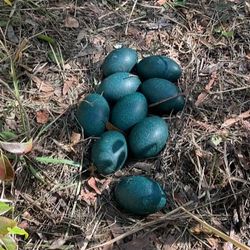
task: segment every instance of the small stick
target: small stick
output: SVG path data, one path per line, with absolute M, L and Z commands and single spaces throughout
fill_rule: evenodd
M 132 15 L 137 4 L 137 1 L 139 0 L 134 0 L 134 3 L 131 11 L 129 16 L 128 21 L 126 25 L 125 31 L 125 35 L 127 35 L 128 31 L 129 24 L 131 20 Z
M 195 220 L 201 224 L 207 229 L 213 233 L 220 237 L 224 240 L 228 242 L 230 242 L 238 248 L 240 248 L 242 250 L 250 250 L 250 248 L 244 244 L 234 239 L 233 239 L 224 233 L 210 225 L 202 220 L 196 216 L 194 215 L 183 207 L 180 207 L 182 210 Z
M 180 93 L 174 96 L 170 97 L 169 97 L 165 99 L 159 101 L 155 103 L 150 104 L 149 107 L 154 107 L 165 102 L 176 98 L 180 96 L 184 96 L 185 94 L 184 93 Z

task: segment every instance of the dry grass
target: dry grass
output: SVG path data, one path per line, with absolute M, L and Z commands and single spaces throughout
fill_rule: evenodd
M 13 130 L 21 141 L 30 135 L 35 141 L 32 153 L 15 161 L 16 178 L 14 184 L 5 186 L 3 196 L 14 201 L 16 219 L 26 225 L 30 235 L 28 243 L 19 239 L 20 249 L 49 249 L 52 243 L 63 249 L 91 249 L 103 243 L 113 240 L 113 244 L 98 249 L 212 249 L 232 249 L 230 243 L 226 243 L 212 232 L 200 227 L 179 206 L 184 206 L 209 224 L 227 234 L 234 240 L 249 245 L 250 236 L 249 232 L 250 208 L 249 198 L 250 184 L 249 166 L 250 148 L 250 123 L 248 114 L 250 106 L 250 25 L 248 1 L 200 1 L 196 3 L 189 1 L 182 7 L 175 7 L 169 0 L 161 7 L 154 1 L 15 1 L 12 7 L 0 6 L 0 40 L 0 79 L 8 84 L 12 91 L 0 82 L 0 130 Z M 100 66 L 103 59 L 108 52 L 121 44 L 138 50 L 140 57 L 150 54 L 165 54 L 177 60 L 183 68 L 183 75 L 179 82 L 180 86 L 187 95 L 186 109 L 176 116 L 166 117 L 171 129 L 171 137 L 164 151 L 156 159 L 138 163 L 130 159 L 126 168 L 108 179 L 112 182 L 102 193 L 88 203 L 83 199 L 82 190 L 89 189 L 91 194 L 96 195 L 87 185 L 89 178 L 89 150 L 92 140 L 83 138 L 73 146 L 71 141 L 72 133 L 81 133 L 74 119 L 75 108 L 80 99 L 95 89 L 95 85 L 101 78 Z M 142 174 L 150 176 L 162 184 L 168 195 L 168 207 L 160 213 L 144 218 L 139 218 L 124 214 L 116 208 L 112 195 L 112 188 L 121 175 Z M 80 169 L 66 164 L 42 164 L 34 159 L 39 156 L 48 156 L 60 159 L 68 159 L 82 164 Z M 72 28 L 64 27 L 67 15 L 76 18 L 80 27 Z M 54 63 L 49 60 L 48 53 L 53 47 L 63 58 Z M 39 34 L 47 35 L 55 40 L 56 47 L 38 39 Z M 37 123 L 37 111 L 45 113 L 45 124 Z M 97 178 L 99 189 L 103 188 L 105 179 L 94 174 Z M 21 119 L 26 114 L 29 119 L 28 125 Z M 214 144 L 215 137 L 221 140 L 218 145 Z M 22 107 L 15 101 L 18 97 Z M 201 99 L 201 92 L 205 98 Z

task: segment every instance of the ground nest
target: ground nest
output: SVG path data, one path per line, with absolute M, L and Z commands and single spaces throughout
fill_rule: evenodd
M 250 7 L 249 1 L 175 1 L 115 1 L 111 0 L 71 1 L 29 1 L 15 0 L 10 7 L 2 1 L 0 8 L 0 131 L 11 130 L 17 135 L 16 142 L 33 137 L 33 151 L 23 156 L 12 157 L 16 181 L 0 185 L 2 198 L 13 200 L 15 209 L 12 216 L 30 233 L 27 240 L 17 237 L 20 249 L 192 249 L 235 249 L 234 241 L 250 247 L 250 203 L 249 199 L 250 183 Z M 186 96 L 185 109 L 176 115 L 163 117 L 170 125 L 170 139 L 160 155 L 147 161 L 128 160 L 124 169 L 111 176 L 105 178 L 97 174 L 90 162 L 89 151 L 94 139 L 85 137 L 75 122 L 75 110 L 79 102 L 89 93 L 95 90 L 102 77 L 100 67 L 106 55 L 112 50 L 123 46 L 136 49 L 140 57 L 155 54 L 168 55 L 181 65 L 183 72 L 178 84 Z M 117 209 L 112 190 L 119 177 L 127 175 L 143 175 L 151 177 L 161 183 L 168 196 L 168 205 L 163 211 L 146 217 L 136 217 Z M 212 229 L 222 231 L 230 238 L 226 241 Z M 213 227 L 209 229 L 202 223 L 207 223 Z M 52 157 L 56 161 L 47 163 Z

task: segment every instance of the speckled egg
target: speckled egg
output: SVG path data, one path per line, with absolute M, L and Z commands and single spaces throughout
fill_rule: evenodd
M 119 100 L 114 106 L 111 112 L 111 123 L 116 127 L 124 131 L 126 131 L 137 123 L 144 119 L 146 117 L 148 109 L 147 105 L 147 101 L 143 94 L 139 93 L 140 92 L 137 92 L 127 95 Z
M 181 67 L 172 59 L 168 57 L 164 56 L 156 55 L 152 55 L 154 56 L 150 56 L 143 59 L 137 64 L 136 69 L 139 76 L 144 80 L 152 78 L 161 78 L 166 79 L 173 82 L 177 81 L 180 77 L 182 72 Z
M 137 62 L 138 58 L 136 51 L 130 48 L 121 48 L 113 50 L 110 54 L 109 52 L 108 56 L 105 59 L 102 65 L 103 74 L 106 76 L 110 75 L 117 72 L 130 72 Z
M 168 126 L 166 122 L 160 117 L 156 116 L 147 117 L 140 122 L 135 125 L 130 132 L 128 139 L 128 142 L 130 150 L 135 157 L 141 159 L 152 157 L 156 156 L 163 148 L 167 142 L 168 136 Z
M 97 94 L 98 93 L 103 95 L 107 101 L 113 103 L 117 101 L 121 98 L 136 91 L 141 83 L 141 82 L 138 76 L 131 74 L 127 72 L 118 72 L 109 76 L 102 81 L 97 90 Z
M 108 103 L 104 97 L 98 94 L 89 94 L 80 104 L 76 113 L 77 120 L 84 130 L 84 134 L 87 136 L 99 136 L 104 132 L 106 128 L 106 124 L 109 118 L 110 109 Z
M 180 89 L 173 83 L 167 80 L 158 78 L 153 78 L 145 81 L 141 86 L 141 91 L 145 96 L 146 97 L 149 104 L 160 103 L 154 107 L 157 109 L 163 112 L 168 113 L 172 112 L 175 113 L 179 111 L 183 110 L 185 104 L 185 100 L 183 95 L 181 95 Z
M 155 181 L 147 177 L 141 176 L 128 176 L 121 178 L 119 183 L 116 185 L 114 193 L 115 194 L 115 198 L 119 206 L 127 212 L 138 215 L 146 215 L 154 213 L 162 209 L 166 206 L 166 195 L 163 190 L 161 186 Z
M 108 131 L 104 133 L 103 133 L 99 140 L 96 141 L 93 145 L 91 152 L 91 158 L 99 174 L 108 175 L 113 173 L 122 168 L 127 158 L 127 145 L 126 140 L 122 133 L 121 133 L 117 131 Z

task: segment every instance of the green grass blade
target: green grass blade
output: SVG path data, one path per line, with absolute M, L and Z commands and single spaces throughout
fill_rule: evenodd
M 47 156 L 43 157 L 35 157 L 34 159 L 39 162 L 41 163 L 48 164 L 62 164 L 69 165 L 75 167 L 80 167 L 80 163 L 70 160 L 64 159 L 55 158 L 51 157 L 46 157 Z

